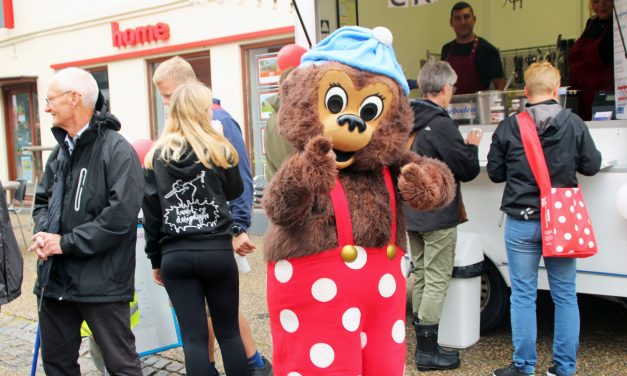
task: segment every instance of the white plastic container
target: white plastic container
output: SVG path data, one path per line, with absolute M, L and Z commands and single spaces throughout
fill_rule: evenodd
M 483 258 L 483 254 L 480 237 L 475 234 L 458 232 L 456 253 L 454 261 L 454 276 L 448 289 L 439 326 L 438 341 L 441 346 L 461 349 L 469 347 L 478 342 L 480 335 L 480 305 L 481 283 L 481 273 Z

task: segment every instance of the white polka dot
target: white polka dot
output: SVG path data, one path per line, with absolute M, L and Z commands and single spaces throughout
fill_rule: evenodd
M 577 213 L 576 216 L 578 220 L 582 220 L 582 215 L 581 213 Z
M 590 235 L 590 229 L 586 227 L 585 229 L 584 227 L 584 232 L 586 235 Z
M 563 252 L 563 247 L 561 246 L 557 246 L 556 249 L 557 252 L 559 253 Z
M 396 289 L 396 283 L 393 276 L 390 273 L 383 275 L 379 281 L 378 286 L 379 292 L 384 298 L 388 298 L 392 296 Z
M 296 372 L 290 372 L 286 375 L 289 376 L 303 376 L 300 373 Z
M 352 332 L 356 331 L 360 324 L 361 317 L 361 313 L 358 308 L 352 307 L 345 311 L 342 317 L 342 322 L 343 326 L 347 331 Z
M 405 324 L 403 320 L 398 320 L 393 324 L 392 331 L 392 337 L 395 342 L 400 344 L 401 342 L 402 344 L 405 339 Z
M 360 334 L 361 349 L 364 349 L 367 343 L 367 337 L 366 333 L 362 332 Z
M 554 206 L 556 209 L 560 209 L 562 207 L 562 203 L 560 201 L 556 201 L 554 204 Z
M 595 244 L 593 241 L 589 241 L 588 245 L 590 249 L 591 248 L 594 248 Z
M 297 316 L 293 311 L 286 309 L 280 311 L 280 321 L 283 328 L 286 332 L 293 333 L 298 329 L 299 325 L 299 320 Z
M 574 250 L 570 250 L 566 253 L 571 254 L 575 253 L 574 252 Z
M 565 233 L 564 235 L 564 239 L 569 240 L 572 238 L 572 234 L 570 233 Z
M 584 206 L 584 202 L 582 201 L 580 201 L 578 202 L 579 206 L 583 208 Z
M 363 247 L 357 246 L 356 247 L 357 253 L 357 257 L 354 261 L 350 262 L 345 262 L 346 265 L 350 268 L 356 270 L 358 270 L 362 268 L 366 265 L 367 259 L 367 253 Z
M 317 343 L 311 347 L 310 352 L 310 359 L 314 365 L 320 368 L 326 368 L 332 364 L 334 360 L 334 352 L 331 346 L 327 344 L 323 343 Z
M 575 230 L 575 232 L 579 232 L 579 227 L 576 223 L 574 226 Z
M 274 273 L 276 278 L 279 282 L 284 283 L 288 282 L 291 278 L 293 274 L 293 268 L 290 262 L 286 260 L 279 260 L 275 265 Z
M 584 243 L 584 239 L 583 238 L 579 238 L 579 240 L 578 240 L 580 245 L 583 245 Z
M 570 210 L 571 213 L 574 213 L 575 211 L 575 206 L 570 206 L 569 210 Z
M 317 300 L 321 302 L 327 302 L 331 300 L 336 296 L 337 292 L 337 287 L 334 281 L 330 279 L 326 278 L 322 278 L 313 283 L 311 290 L 313 297 Z
M 570 198 L 572 195 L 572 191 L 570 190 L 566 190 L 565 195 L 565 196 Z
M 551 191 L 552 194 L 555 194 L 557 190 L 555 189 L 557 188 L 552 188 Z
M 559 222 L 561 223 L 565 223 L 566 219 L 564 216 L 560 216 L 558 219 Z

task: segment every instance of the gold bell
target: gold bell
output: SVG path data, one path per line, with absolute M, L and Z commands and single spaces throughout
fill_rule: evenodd
M 346 262 L 351 262 L 355 261 L 358 255 L 357 249 L 352 245 L 346 245 L 342 248 L 341 252 L 341 256 L 343 261 Z
M 391 244 L 390 243 L 387 247 L 386 252 L 387 258 L 391 260 L 392 260 L 395 258 L 397 251 L 395 245 Z

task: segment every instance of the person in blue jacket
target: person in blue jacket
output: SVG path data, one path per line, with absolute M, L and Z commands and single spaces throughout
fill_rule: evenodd
M 242 133 L 238 124 L 227 111 L 221 108 L 219 102 L 213 106 L 213 119 L 222 122 L 224 136 L 234 147 L 240 157 L 238 167 L 243 183 L 243 194 L 239 197 L 228 202 L 233 220 L 231 231 L 233 238 L 233 249 L 238 254 L 244 256 L 255 251 L 255 246 L 246 234 L 251 222 L 251 217 L 253 198 L 253 191 L 252 176 Z M 191 65 L 181 57 L 176 56 L 161 63 L 153 75 L 153 82 L 156 86 L 162 98 L 167 111 L 171 95 L 178 86 L 188 82 L 198 80 Z M 255 376 L 261 376 L 272 375 L 272 367 L 268 360 L 260 354 L 257 350 L 250 326 L 244 315 L 240 311 L 238 316 L 241 335 L 247 355 L 250 375 Z M 213 363 L 215 350 L 213 329 L 210 322 L 209 328 L 210 332 L 210 341 L 209 345 L 210 357 Z M 219 374 L 215 370 L 214 375 Z

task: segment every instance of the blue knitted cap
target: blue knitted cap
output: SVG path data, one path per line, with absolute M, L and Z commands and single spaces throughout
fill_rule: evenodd
M 392 45 L 393 38 L 391 32 L 386 27 L 377 27 L 372 29 L 356 26 L 346 26 L 338 29 L 312 49 L 304 54 L 301 59 L 301 66 L 324 63 L 334 61 L 365 71 L 390 77 L 400 85 L 405 95 L 409 94 L 409 89 L 406 77 L 396 59 Z

